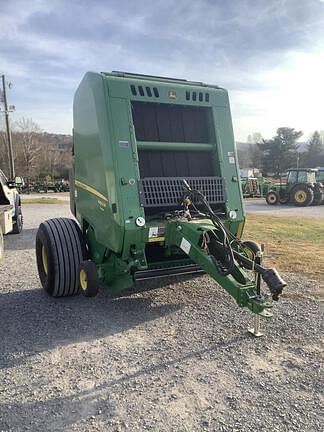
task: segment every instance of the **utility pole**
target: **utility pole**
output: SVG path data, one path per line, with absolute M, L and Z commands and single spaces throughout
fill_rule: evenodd
M 6 88 L 6 86 L 5 75 L 2 75 L 2 91 L 4 106 L 5 122 L 6 126 L 7 140 L 8 152 L 9 166 L 9 170 L 10 180 L 15 180 L 15 171 L 13 153 L 12 144 L 12 140 L 10 126 L 9 116 L 9 112 L 11 112 L 8 107 Z

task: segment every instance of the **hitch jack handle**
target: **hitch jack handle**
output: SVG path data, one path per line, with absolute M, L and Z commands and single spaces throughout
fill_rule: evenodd
M 272 295 L 273 301 L 278 301 L 283 289 L 287 284 L 281 277 L 278 272 L 275 268 L 266 268 L 257 263 L 254 263 L 253 261 L 237 252 L 238 251 L 233 250 L 234 255 L 237 261 L 241 264 L 246 268 L 250 270 L 255 270 L 259 274 L 260 274 L 267 285 Z
M 252 334 L 255 337 L 259 337 L 263 336 L 263 334 L 260 330 L 261 327 L 260 322 L 260 317 L 257 313 L 254 316 L 254 325 L 252 328 L 248 328 L 248 332 Z M 261 294 L 261 274 L 255 271 L 256 292 L 258 296 L 259 295 Z M 262 254 L 260 254 L 260 255 L 256 257 L 254 265 L 256 264 L 261 266 Z

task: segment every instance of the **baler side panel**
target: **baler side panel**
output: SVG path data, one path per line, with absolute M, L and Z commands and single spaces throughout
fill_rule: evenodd
M 235 234 L 237 234 L 240 225 L 245 223 L 245 214 L 242 193 L 239 180 L 239 171 L 237 153 L 235 144 L 230 112 L 229 105 L 225 107 L 216 106 L 214 112 L 214 117 L 216 133 L 217 148 L 217 152 L 219 159 L 220 172 L 222 177 L 226 179 L 226 208 L 228 215 L 231 210 L 235 210 L 237 215 L 235 220 L 229 220 L 228 224 L 231 231 Z
M 112 212 L 112 203 L 116 203 L 117 199 L 113 161 L 111 146 L 110 128 L 108 127 L 107 108 L 102 76 L 88 72 L 80 85 L 75 97 L 74 106 L 74 135 L 75 157 L 75 186 L 77 191 L 76 206 L 77 217 L 82 227 L 84 220 L 93 227 L 97 241 L 112 250 L 121 251 L 122 241 L 119 225 Z
M 114 160 L 115 160 L 116 186 L 120 196 L 119 207 L 121 222 L 124 231 L 123 258 L 128 259 L 131 244 L 138 251 L 144 251 L 143 234 L 143 229 L 136 226 L 135 221 L 137 217 L 144 217 L 144 213 L 143 209 L 140 205 L 138 189 L 139 172 L 138 165 L 138 156 L 133 134 L 133 128 L 132 121 L 130 117 L 130 105 L 128 99 L 114 98 L 110 98 L 110 102 L 113 130 Z

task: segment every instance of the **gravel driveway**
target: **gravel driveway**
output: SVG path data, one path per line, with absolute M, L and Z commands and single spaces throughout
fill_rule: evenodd
M 323 360 L 321 341 L 322 326 L 318 284 L 292 274 L 284 275 L 289 285 L 282 299 L 276 306 L 273 319 L 264 326 L 265 337 L 255 339 L 245 331 L 251 323 L 251 313 L 238 308 L 227 294 L 206 276 L 187 281 L 169 280 L 142 283 L 137 291 L 115 299 L 102 291 L 94 300 L 80 296 L 66 299 L 52 299 L 42 291 L 36 272 L 34 246 L 36 229 L 44 218 L 69 215 L 68 205 L 24 205 L 25 229 L 21 235 L 6 237 L 6 257 L 0 264 L 0 342 L 0 431 L 9 431 L 195 431 L 320 431 L 323 419 L 323 378 L 320 367 Z
M 270 206 L 266 203 L 265 199 L 245 199 L 244 202 L 246 211 L 251 213 L 262 214 L 268 214 L 278 216 L 292 216 L 300 218 L 302 217 L 311 218 L 324 218 L 324 205 L 317 206 L 301 207 L 297 207 L 291 204 Z
M 39 193 L 21 194 L 22 199 L 33 200 L 39 200 L 51 198 L 52 199 L 56 199 L 61 201 L 65 201 L 69 202 L 70 198 L 70 193 L 68 192 L 63 192 L 57 193 L 53 192 L 50 192 L 46 193 Z

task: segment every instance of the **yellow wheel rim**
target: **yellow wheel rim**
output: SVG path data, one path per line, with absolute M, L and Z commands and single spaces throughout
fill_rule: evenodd
M 305 191 L 301 190 L 297 191 L 296 190 L 295 197 L 296 202 L 300 203 L 304 203 L 306 201 L 307 197 L 307 195 Z
M 246 245 L 245 247 L 245 252 L 247 256 L 250 260 L 254 261 L 255 257 L 255 255 L 253 251 L 249 248 Z
M 268 197 L 268 200 L 273 203 L 274 202 L 276 201 L 276 195 L 272 194 L 271 193 Z
M 81 268 L 80 272 L 80 276 L 79 274 L 80 280 L 80 284 L 82 289 L 85 290 L 87 289 L 87 278 L 86 273 L 83 268 L 82 270 Z
M 47 276 L 48 272 L 48 263 L 46 251 L 44 245 L 42 245 L 41 255 L 42 257 L 42 262 L 43 268 Z

